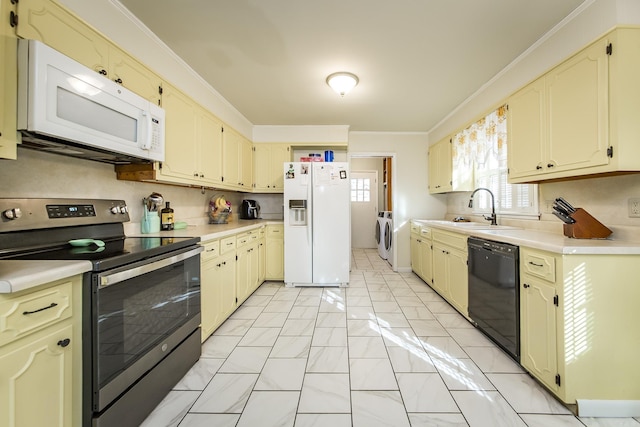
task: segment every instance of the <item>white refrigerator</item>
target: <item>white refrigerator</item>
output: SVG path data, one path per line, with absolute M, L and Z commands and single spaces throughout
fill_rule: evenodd
M 284 167 L 284 279 L 286 286 L 348 286 L 350 271 L 350 182 L 348 162 L 285 162 Z

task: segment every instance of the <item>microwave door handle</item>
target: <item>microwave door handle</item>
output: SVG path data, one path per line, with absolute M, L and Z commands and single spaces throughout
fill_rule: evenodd
M 142 115 L 143 115 L 145 122 L 145 139 L 142 143 L 141 148 L 145 150 L 150 150 L 151 146 L 152 136 L 152 114 L 148 111 L 143 111 Z

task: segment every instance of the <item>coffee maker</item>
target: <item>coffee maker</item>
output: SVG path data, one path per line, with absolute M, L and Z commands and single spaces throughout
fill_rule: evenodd
M 240 219 L 259 219 L 260 207 L 256 200 L 246 199 L 242 201 L 240 208 Z

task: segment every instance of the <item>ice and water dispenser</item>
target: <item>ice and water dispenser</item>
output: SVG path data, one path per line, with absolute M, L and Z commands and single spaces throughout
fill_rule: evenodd
M 307 200 L 301 199 L 290 199 L 289 202 L 289 225 L 294 226 L 307 226 Z

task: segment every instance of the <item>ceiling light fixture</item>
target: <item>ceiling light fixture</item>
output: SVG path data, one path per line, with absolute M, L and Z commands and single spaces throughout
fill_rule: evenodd
M 357 85 L 359 81 L 358 77 L 354 74 L 347 72 L 337 72 L 328 76 L 326 80 L 327 84 L 337 93 L 342 97 L 346 94 Z

